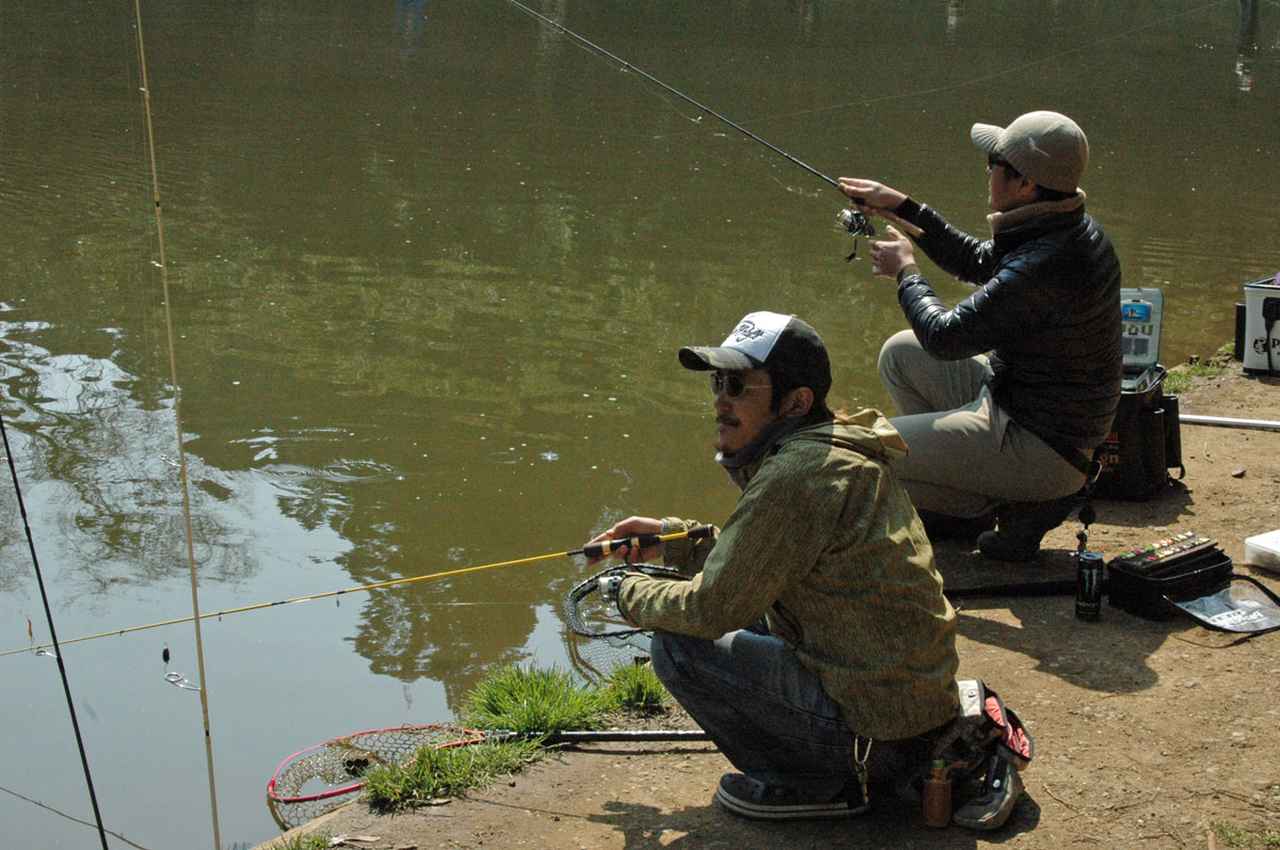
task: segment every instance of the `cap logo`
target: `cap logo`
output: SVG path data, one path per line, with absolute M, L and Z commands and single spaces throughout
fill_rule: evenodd
M 734 329 L 722 343 L 723 347 L 732 348 L 745 354 L 758 363 L 766 362 L 779 338 L 791 320 L 793 316 L 765 311 L 756 311 L 743 317 Z
M 757 327 L 751 320 L 743 320 L 730 335 L 733 341 L 740 343 L 751 340 L 755 340 L 765 335 L 766 331 Z

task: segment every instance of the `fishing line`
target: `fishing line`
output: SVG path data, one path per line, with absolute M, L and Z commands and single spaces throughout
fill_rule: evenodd
M 84 744 L 69 684 L 69 680 L 59 647 L 54 621 L 25 506 L 25 502 L 4 423 L 4 417 L 0 413 L 0 433 L 14 486 L 14 490 L 28 544 L 33 566 L 41 596 L 52 643 L 53 657 L 57 661 L 66 700 L 82 764 L 89 795 L 103 850 L 108 848 L 105 832 Z
M 0 791 L 48 811 L 58 816 L 78 824 L 92 828 L 94 824 L 64 812 L 50 805 L 29 797 L 0 785 Z M 149 849 L 132 841 L 123 835 L 112 830 L 105 830 L 106 832 L 138 850 L 147 850 Z
M 181 388 L 178 380 L 167 259 L 166 254 L 149 81 L 147 67 L 140 0 L 133 0 L 139 66 L 156 230 L 158 260 L 163 294 L 164 316 L 177 443 L 180 485 L 190 582 L 198 675 L 211 810 L 214 850 L 222 849 L 218 811 L 212 740 L 210 729 L 208 690 L 200 618 L 198 585 L 190 507 L 189 481 L 181 413 Z
M 929 88 L 893 94 L 889 94 L 814 108 L 773 114 L 760 120 L 768 121 L 800 117 L 865 107 L 886 102 L 940 94 L 978 85 L 1015 74 L 1023 73 L 1030 69 L 1055 62 L 1064 57 L 1089 51 L 1098 45 L 1132 36 L 1136 33 L 1165 25 L 1176 19 L 1202 13 L 1219 6 L 1225 5 L 1225 0 L 1219 0 L 1196 8 L 1175 13 L 1157 20 L 1093 40 L 1089 43 L 1057 52 L 1042 58 L 956 82 Z M 687 134 L 693 131 L 667 134 L 666 139 Z
M 605 556 L 625 547 L 638 549 L 678 539 L 700 539 L 714 536 L 714 528 L 710 526 L 697 526 L 685 531 L 620 538 L 591 543 L 575 549 L 496 562 L 422 575 L 382 581 L 358 586 L 272 601 L 259 602 L 219 611 L 199 613 L 195 616 L 176 618 L 88 635 L 60 642 L 62 646 L 184 623 L 242 613 L 336 597 L 348 594 L 409 585 L 510 566 L 517 566 L 578 555 L 582 555 L 592 558 Z M 0 652 L 3 657 L 47 649 L 47 644 Z
M 691 124 L 700 125 L 703 117 L 702 115 L 693 116 L 682 111 L 671 99 L 660 92 L 646 89 L 654 99 L 661 103 L 669 110 Z M 589 55 L 598 55 L 591 49 L 575 41 L 570 41 L 572 46 Z M 663 138 L 661 134 L 652 138 Z
M 839 185 L 837 181 L 708 106 L 676 89 L 644 70 L 621 58 L 597 44 L 569 29 L 553 19 L 531 8 L 518 0 L 506 0 L 511 4 L 528 15 L 560 31 L 597 54 L 621 65 L 623 69 L 633 71 L 671 94 L 676 96 L 796 165 L 839 190 Z

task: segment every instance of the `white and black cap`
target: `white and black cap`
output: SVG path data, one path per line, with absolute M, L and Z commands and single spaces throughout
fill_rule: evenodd
M 806 386 L 813 390 L 817 401 L 823 401 L 831 385 L 830 361 L 824 344 L 812 326 L 795 316 L 758 310 L 743 317 L 720 345 L 715 347 L 689 346 L 681 348 L 678 353 L 680 363 L 689 370 L 744 370 L 763 367 L 776 377 L 782 377 L 791 387 Z

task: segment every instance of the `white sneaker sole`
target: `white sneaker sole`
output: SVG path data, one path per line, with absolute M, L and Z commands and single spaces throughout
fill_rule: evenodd
M 855 816 L 867 812 L 869 805 L 854 807 L 842 801 L 838 802 L 788 805 L 763 805 L 740 799 L 729 794 L 718 788 L 714 798 L 720 805 L 732 813 L 749 819 L 766 820 L 835 819 Z

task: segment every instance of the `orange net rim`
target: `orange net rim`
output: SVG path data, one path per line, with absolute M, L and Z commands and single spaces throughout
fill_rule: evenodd
M 282 772 L 295 761 L 321 749 L 359 736 L 384 733 L 431 731 L 444 730 L 467 736 L 431 745 L 434 749 L 447 749 L 482 743 L 486 737 L 485 731 L 444 724 L 407 724 L 401 726 L 378 728 L 359 731 L 336 737 L 300 750 L 286 757 L 279 763 L 267 785 L 267 797 L 269 801 L 284 804 L 292 804 L 323 800 L 350 794 L 363 788 L 366 783 L 361 780 L 343 786 L 305 795 L 282 797 L 275 793 L 276 784 Z

